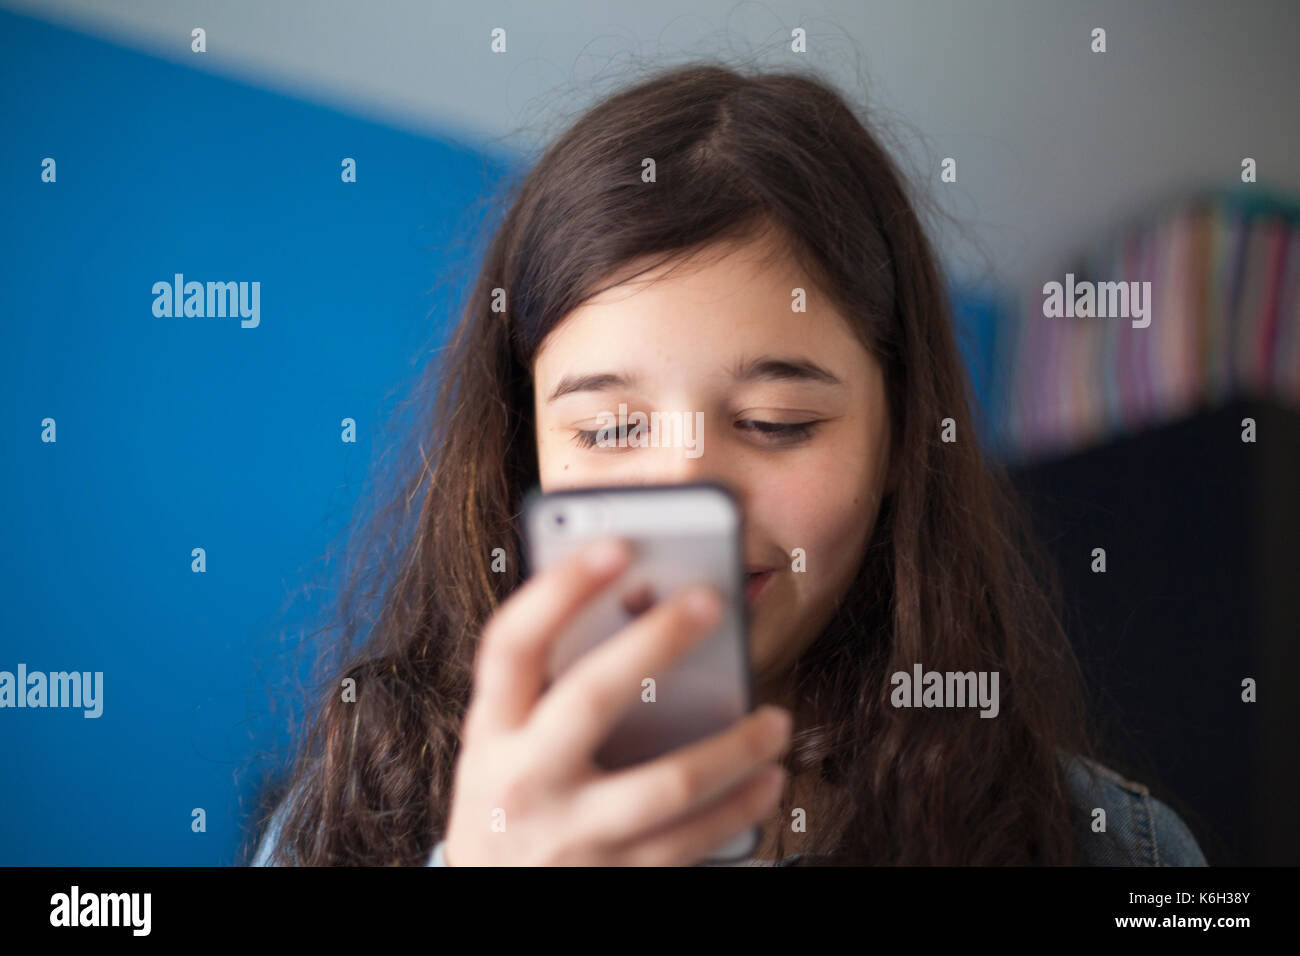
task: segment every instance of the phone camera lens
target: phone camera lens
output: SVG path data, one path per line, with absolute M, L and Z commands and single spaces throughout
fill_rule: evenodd
M 565 523 L 565 518 L 563 514 L 557 513 L 554 517 L 554 521 L 555 525 L 559 526 L 563 526 Z

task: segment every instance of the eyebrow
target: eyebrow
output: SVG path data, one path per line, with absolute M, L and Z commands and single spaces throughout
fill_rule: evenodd
M 842 380 L 826 368 L 811 360 L 797 357 L 764 356 L 741 361 L 731 372 L 732 379 L 739 382 L 768 381 L 792 381 L 831 385 L 843 385 Z M 637 376 L 623 372 L 605 372 L 563 377 L 547 398 L 547 404 L 567 394 L 588 391 L 600 391 L 613 388 L 633 388 L 638 380 Z
M 623 373 L 600 373 L 576 376 L 565 375 L 547 398 L 548 403 L 570 393 L 589 391 L 600 391 L 612 388 L 632 388 L 637 380 L 635 376 Z
M 742 361 L 732 372 L 733 378 L 738 381 L 796 381 L 832 385 L 843 385 L 841 379 L 824 367 L 808 359 L 794 357 L 772 356 L 762 356 L 757 358 Z

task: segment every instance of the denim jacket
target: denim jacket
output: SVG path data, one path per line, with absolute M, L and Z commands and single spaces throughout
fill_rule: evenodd
M 1208 866 L 1207 862 L 1194 836 L 1181 818 L 1166 804 L 1153 797 L 1145 785 L 1125 778 L 1106 766 L 1083 758 L 1065 761 L 1078 837 L 1077 846 L 1081 865 L 1102 866 Z M 1105 832 L 1094 832 L 1094 817 L 1100 823 L 1096 808 L 1105 810 Z
M 1145 785 L 1126 779 L 1104 765 L 1082 758 L 1062 759 L 1071 796 L 1072 818 L 1076 828 L 1079 865 L 1089 866 L 1206 866 L 1207 862 L 1196 840 L 1182 819 L 1167 805 L 1152 796 Z M 251 866 L 267 865 L 267 858 L 279 835 L 283 804 L 273 817 Z M 426 866 L 444 866 L 444 842 L 438 842 L 429 856 Z M 785 858 L 779 865 L 788 865 L 799 859 L 799 853 Z M 1102 821 L 1096 809 L 1104 810 L 1104 830 L 1093 831 Z M 741 865 L 756 865 L 760 861 L 744 861 Z

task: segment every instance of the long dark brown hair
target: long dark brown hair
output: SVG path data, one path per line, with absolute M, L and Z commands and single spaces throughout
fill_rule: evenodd
M 1059 760 L 1065 754 L 1091 755 L 1079 669 L 1060 622 L 1058 589 L 1002 470 L 984 458 L 977 437 L 968 382 L 954 339 L 950 302 L 932 250 L 903 177 L 864 118 L 816 74 L 747 72 L 700 62 L 663 71 L 602 100 L 555 140 L 525 174 L 509 185 L 459 325 L 416 393 L 429 396 L 410 428 L 417 454 L 391 494 L 364 524 L 360 563 L 346 578 L 338 603 L 338 635 L 290 776 L 275 792 L 288 794 L 277 861 L 309 865 L 422 864 L 445 830 L 476 645 L 486 619 L 521 582 L 518 519 L 522 496 L 537 480 L 531 360 L 556 323 L 635 258 L 666 263 L 722 240 L 776 234 L 884 367 L 892 429 L 896 490 L 885 498 L 856 582 L 791 675 L 800 703 L 791 772 L 815 769 L 826 786 L 809 818 L 808 858 L 830 863 L 1053 864 L 1073 862 L 1077 830 Z M 1001 695 L 998 717 L 983 720 L 976 709 L 894 708 L 889 677 L 918 663 L 928 671 L 998 671 Z M 355 679 L 355 702 L 343 699 L 344 678 Z M 491 569 L 497 548 L 506 553 L 505 573 Z M 655 181 L 641 178 L 646 157 L 656 163 Z M 956 441 L 943 441 L 944 419 L 952 419 Z

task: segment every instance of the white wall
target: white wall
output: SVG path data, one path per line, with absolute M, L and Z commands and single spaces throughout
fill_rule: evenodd
M 945 0 L 825 0 L 818 2 L 679 0 L 612 4 L 598 0 L 496 2 L 291 0 L 133 0 L 0 0 L 0 6 L 82 30 L 168 59 L 367 114 L 407 128 L 479 140 L 498 138 L 497 147 L 531 152 L 593 97 L 628 78 L 633 63 L 666 64 L 703 55 L 751 57 L 774 67 L 811 61 L 887 117 L 915 169 L 920 168 L 965 230 L 937 234 L 951 265 L 962 274 L 990 266 L 1002 282 L 1041 282 L 1078 243 L 1107 230 L 1147 204 L 1186 188 L 1235 182 L 1243 155 L 1257 159 L 1261 183 L 1300 193 L 1300 66 L 1300 2 L 1270 2 Z M 935 170 L 944 155 L 958 158 L 959 183 L 941 187 Z M 789 30 L 796 25 L 808 30 L 806 60 L 789 52 Z M 508 31 L 508 54 L 489 53 L 489 32 L 498 25 Z M 208 54 L 191 54 L 189 32 L 196 25 L 207 29 Z M 1107 30 L 1109 53 L 1090 53 L 1090 30 L 1099 25 Z

